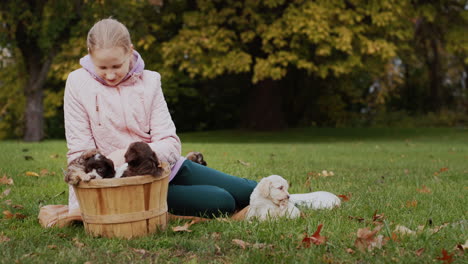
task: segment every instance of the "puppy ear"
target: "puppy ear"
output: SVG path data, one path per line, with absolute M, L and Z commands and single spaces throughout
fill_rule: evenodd
M 268 197 L 270 193 L 271 180 L 264 178 L 258 183 L 258 187 L 260 195 L 263 197 Z

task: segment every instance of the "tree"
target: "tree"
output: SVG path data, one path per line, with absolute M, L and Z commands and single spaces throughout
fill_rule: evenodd
M 21 71 L 24 78 L 24 82 L 23 93 L 26 99 L 24 140 L 29 141 L 38 141 L 42 139 L 44 134 L 43 102 L 44 92 L 44 85 L 50 68 L 55 57 L 61 50 L 61 45 L 67 42 L 71 35 L 72 27 L 80 22 L 83 3 L 81 0 L 67 1 L 55 0 L 33 0 L 27 1 L 9 0 L 3 2 L 0 8 L 0 20 L 3 24 L 1 31 L 1 43 L 8 46 L 13 52 L 15 60 L 24 67 Z
M 388 60 L 396 55 L 397 47 L 394 42 L 410 37 L 407 30 L 409 22 L 402 19 L 408 1 L 387 0 L 385 1 L 337 0 L 328 1 L 282 0 L 207 1 L 199 0 L 193 10 L 184 14 L 184 26 L 175 38 L 164 44 L 163 49 L 166 67 L 171 67 L 176 71 L 184 71 L 194 78 L 198 77 L 209 79 L 226 74 L 248 73 L 251 77 L 252 86 L 244 122 L 245 127 L 257 129 L 276 129 L 284 127 L 286 123 L 283 106 L 283 95 L 285 87 L 281 87 L 278 82 L 294 69 L 305 72 L 310 76 L 324 79 L 330 76 L 339 77 L 365 67 L 385 64 Z M 374 72 L 380 69 L 367 68 Z M 314 87 L 305 87 L 302 89 L 314 89 Z

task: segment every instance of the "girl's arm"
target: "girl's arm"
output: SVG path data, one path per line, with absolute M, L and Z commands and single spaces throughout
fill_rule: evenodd
M 64 98 L 64 108 L 65 130 L 66 138 L 68 149 L 67 158 L 69 163 L 76 158 L 80 156 L 83 151 L 96 147 L 90 126 L 90 121 L 87 113 L 81 102 L 79 94 L 76 85 L 79 81 L 75 79 L 73 73 L 69 75 L 66 84 Z
M 160 75 L 157 73 L 156 80 L 156 92 L 155 99 L 151 108 L 150 118 L 151 140 L 150 146 L 160 159 L 167 162 L 173 166 L 181 156 L 181 143 L 179 138 L 176 134 L 176 129 L 169 112 L 161 87 Z

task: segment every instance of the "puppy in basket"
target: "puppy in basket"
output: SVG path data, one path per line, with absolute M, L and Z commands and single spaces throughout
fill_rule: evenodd
M 116 178 L 136 176 L 139 175 L 151 175 L 157 177 L 161 176 L 164 171 L 155 152 L 153 151 L 147 143 L 143 142 L 133 142 L 128 148 L 125 154 L 125 164 L 118 168 L 116 174 Z
M 247 219 L 256 218 L 263 221 L 264 220 L 271 219 L 279 217 L 296 218 L 300 216 L 300 211 L 293 203 L 289 201 L 290 197 L 288 191 L 289 186 L 287 181 L 279 175 L 271 175 L 261 180 L 253 191 L 250 197 L 250 205 L 245 217 Z
M 96 149 L 90 149 L 85 151 L 77 158 L 70 162 L 65 173 L 65 181 L 69 184 L 75 185 L 82 181 L 87 182 L 95 178 L 99 179 L 104 178 L 113 178 L 115 174 L 114 163 L 109 159 L 103 155 Z

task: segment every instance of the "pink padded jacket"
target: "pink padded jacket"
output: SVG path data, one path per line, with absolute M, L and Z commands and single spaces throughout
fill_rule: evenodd
M 130 143 L 137 141 L 146 141 L 157 154 L 158 158 L 169 163 L 174 168 L 171 175 L 173 177 L 181 162 L 181 143 L 179 138 L 176 134 L 176 129 L 169 112 L 162 92 L 160 75 L 156 72 L 144 70 L 144 63 L 139 54 L 135 50 L 132 69 L 119 85 L 115 87 L 106 86 L 94 72 L 94 67 L 88 55 L 81 59 L 80 64 L 84 67 L 74 71 L 69 74 L 66 84 L 64 99 L 65 128 L 68 150 L 67 157 L 69 162 L 76 158 L 85 150 L 92 148 L 97 148 L 106 156 L 119 151 L 123 153 Z M 77 207 L 76 198 L 71 187 L 70 189 L 69 204 L 71 210 Z

